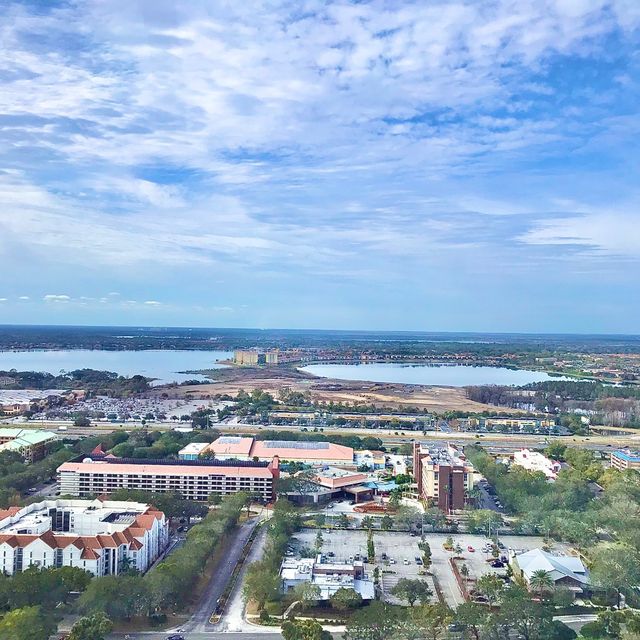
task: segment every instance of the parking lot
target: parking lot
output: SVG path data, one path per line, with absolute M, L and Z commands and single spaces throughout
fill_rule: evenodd
M 415 560 L 422 555 L 418 547 L 421 538 L 404 533 L 375 531 L 374 538 L 376 564 L 365 564 L 366 571 L 372 579 L 375 565 L 379 567 L 383 597 L 387 601 L 396 602 L 389 592 L 401 577 L 426 580 L 435 594 L 434 581 Z M 425 536 L 432 550 L 432 564 L 429 571 L 436 576 L 445 602 L 454 608 L 464 601 L 449 561 L 455 555 L 442 547 L 448 535 L 430 533 Z M 367 550 L 367 535 L 365 531 L 323 529 L 322 553 L 337 562 L 347 562 L 358 554 L 366 558 Z M 477 578 L 487 573 L 504 574 L 505 568 L 493 568 L 487 560 L 492 555 L 482 550 L 488 538 L 480 535 L 466 534 L 453 534 L 454 545 L 459 544 L 463 550 L 460 555 L 469 569 L 470 577 Z M 504 547 L 500 554 L 508 555 L 509 549 L 518 552 L 527 551 L 544 545 L 542 537 L 526 536 L 502 536 L 499 541 Z M 313 548 L 315 544 L 317 529 L 306 529 L 296 534 L 294 548 L 298 550 L 304 547 Z M 562 551 L 563 547 L 555 544 L 555 550 Z

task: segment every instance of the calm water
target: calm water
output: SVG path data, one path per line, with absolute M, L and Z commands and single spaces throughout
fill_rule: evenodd
M 452 386 L 487 385 L 524 385 L 530 383 L 562 378 L 550 376 L 543 372 L 483 366 L 406 364 L 394 363 L 371 363 L 369 364 L 321 364 L 302 367 L 302 371 L 321 377 L 360 381 L 409 384 Z
M 219 368 L 224 366 L 216 362 L 232 357 L 232 352 L 220 351 L 188 351 L 174 350 L 118 351 L 84 350 L 37 351 L 0 352 L 0 370 L 36 371 L 51 373 L 57 375 L 64 371 L 86 368 L 111 371 L 126 376 L 138 374 L 157 379 L 154 384 L 177 382 L 194 379 L 204 379 L 204 377 L 193 374 L 182 374 L 177 372 L 183 371 Z

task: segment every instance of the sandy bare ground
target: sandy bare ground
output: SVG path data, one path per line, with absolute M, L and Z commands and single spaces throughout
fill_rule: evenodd
M 171 398 L 198 398 L 207 399 L 220 394 L 228 394 L 233 396 L 240 390 L 250 391 L 258 388 L 270 392 L 276 396 L 281 389 L 288 388 L 293 391 L 309 392 L 315 401 L 329 401 L 347 403 L 372 404 L 376 406 L 397 408 L 416 407 L 436 412 L 454 410 L 478 412 L 497 409 L 496 407 L 472 401 L 466 398 L 464 390 L 459 388 L 367 382 L 320 378 L 289 368 L 231 368 L 216 371 L 217 380 L 211 384 L 166 388 L 158 387 L 154 393 L 168 393 Z

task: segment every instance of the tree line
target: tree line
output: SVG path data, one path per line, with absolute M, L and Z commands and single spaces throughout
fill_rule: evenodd
M 589 564 L 593 583 L 606 591 L 608 601 L 615 603 L 623 593 L 629 602 L 639 604 L 636 588 L 640 581 L 640 474 L 632 470 L 604 469 L 591 451 L 572 448 L 553 443 L 547 453 L 566 461 L 570 467 L 561 471 L 555 483 L 549 483 L 542 472 L 531 472 L 515 465 L 510 469 L 498 463 L 482 448 L 475 446 L 466 447 L 465 452 L 472 463 L 494 487 L 503 505 L 516 517 L 515 528 L 524 533 L 539 534 L 571 542 L 579 548 Z M 594 480 L 606 489 L 604 494 L 597 498 L 592 486 Z
M 85 614 L 102 612 L 112 620 L 123 620 L 138 616 L 146 616 L 157 622 L 164 622 L 167 613 L 181 612 L 188 606 L 190 599 L 187 594 L 191 594 L 198 579 L 203 575 L 208 561 L 236 526 L 242 510 L 250 498 L 246 493 L 238 493 L 223 499 L 219 507 L 211 512 L 188 532 L 185 543 L 144 575 L 133 572 L 94 578 L 78 600 L 78 609 Z

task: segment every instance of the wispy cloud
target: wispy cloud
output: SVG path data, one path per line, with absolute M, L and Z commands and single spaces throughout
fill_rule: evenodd
M 268 317 L 287 321 L 285 300 L 316 290 L 318 300 L 337 295 L 336 305 L 374 305 L 378 284 L 398 287 L 409 300 L 433 274 L 444 274 L 464 298 L 468 280 L 481 271 L 497 297 L 504 274 L 553 283 L 561 260 L 564 274 L 578 279 L 600 265 L 614 276 L 629 273 L 619 264 L 639 260 L 638 211 L 640 178 L 634 136 L 639 130 L 640 68 L 635 52 L 640 42 L 640 8 L 629 0 L 425 2 L 308 2 L 303 10 L 288 2 L 214 3 L 196 0 L 179 6 L 164 0 L 118 1 L 40 5 L 9 1 L 0 19 L 0 179 L 0 256 L 16 267 L 35 300 L 75 282 L 68 307 L 103 307 L 171 314 L 182 305 L 198 304 L 218 281 L 210 313 L 242 308 L 237 291 L 257 296 L 273 293 Z M 372 293 L 366 299 L 339 289 L 352 284 Z M 18 293 L 0 276 L 4 291 L 15 301 Z M 167 282 L 167 287 L 149 288 L 149 282 Z M 91 293 L 116 289 L 120 295 Z
M 67 303 L 71 300 L 70 296 L 62 294 L 46 294 L 43 298 L 44 303 Z

